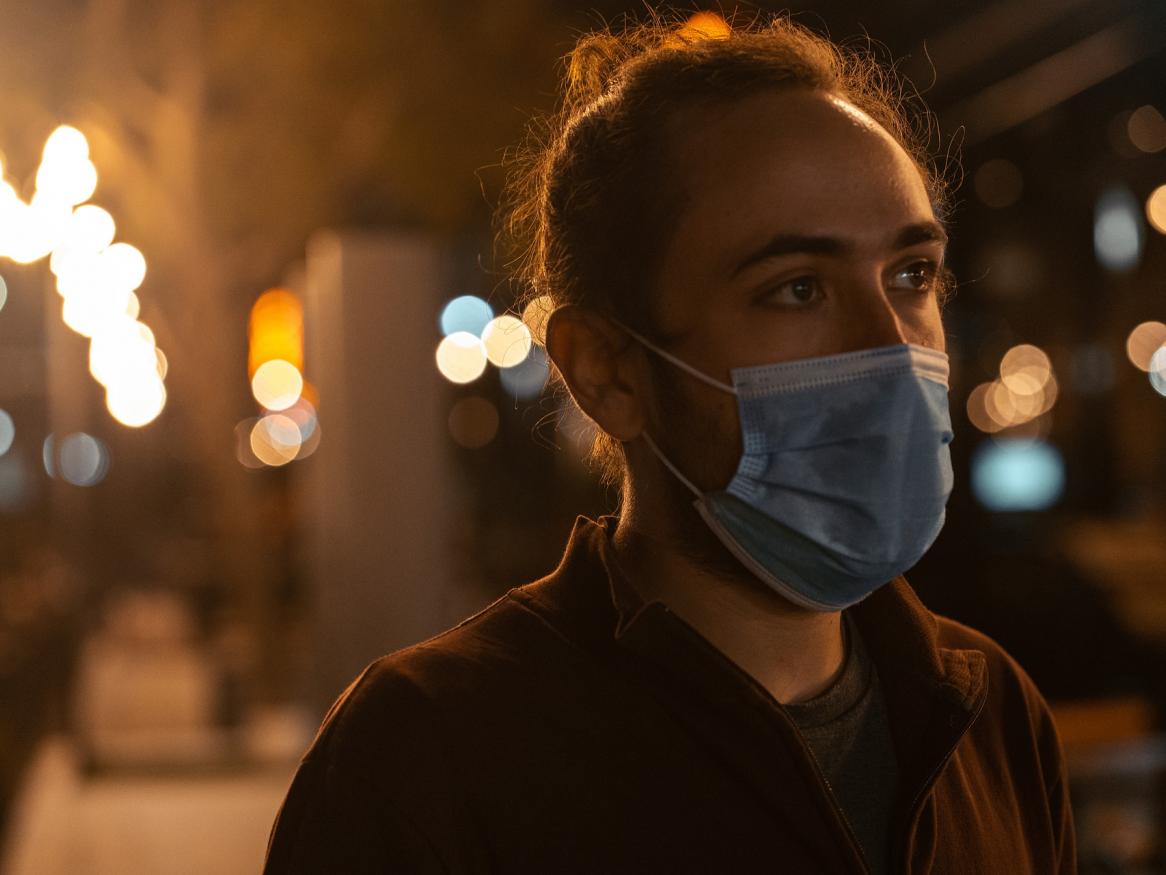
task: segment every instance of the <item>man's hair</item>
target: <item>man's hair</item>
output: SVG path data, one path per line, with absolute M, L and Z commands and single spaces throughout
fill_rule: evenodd
M 534 119 L 516 156 L 510 160 L 498 238 L 510 257 L 507 263 L 520 291 L 520 305 L 544 295 L 555 308 L 571 303 L 651 333 L 652 298 L 660 266 L 683 206 L 682 169 L 666 166 L 671 124 L 681 109 L 714 110 L 759 93 L 801 88 L 825 91 L 843 98 L 873 117 L 903 148 L 919 170 L 938 221 L 947 221 L 951 186 L 930 149 L 935 119 L 894 68 L 879 61 L 869 45 L 837 44 L 792 21 L 787 13 L 741 24 L 706 12 L 690 16 L 671 10 L 650 12 L 648 22 L 628 22 L 619 33 L 606 28 L 582 35 L 564 59 L 560 101 L 554 112 Z M 605 484 L 619 484 L 624 473 L 624 455 L 620 443 L 598 430 L 590 454 Z M 942 293 L 952 279 L 944 275 Z M 711 162 L 730 157 L 709 155 Z

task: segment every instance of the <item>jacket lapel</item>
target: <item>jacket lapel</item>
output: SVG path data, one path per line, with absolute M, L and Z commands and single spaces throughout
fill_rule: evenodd
M 907 850 L 914 859 L 928 859 L 935 853 L 933 832 L 917 828 L 929 793 L 960 741 L 977 718 L 987 696 L 987 672 L 985 654 L 976 650 L 944 648 L 939 642 L 938 622 L 902 576 L 893 580 L 851 609 L 878 670 L 900 770 L 900 787 L 893 818 L 895 871 L 910 872 Z

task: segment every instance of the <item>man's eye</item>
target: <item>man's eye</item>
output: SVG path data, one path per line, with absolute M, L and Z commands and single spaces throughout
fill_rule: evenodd
M 770 289 L 762 294 L 761 298 L 765 303 L 789 307 L 799 307 L 812 303 L 821 297 L 821 290 L 815 277 L 809 276 L 803 276 L 788 281 Z
M 919 261 L 898 272 L 895 277 L 907 277 L 906 287 L 911 290 L 919 292 L 929 292 L 934 290 L 939 270 L 938 265 L 930 261 Z

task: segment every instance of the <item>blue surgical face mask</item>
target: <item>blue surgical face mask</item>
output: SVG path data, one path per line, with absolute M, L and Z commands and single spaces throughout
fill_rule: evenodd
M 949 364 L 945 353 L 907 343 L 841 354 L 731 370 L 731 386 L 697 370 L 625 326 L 620 325 L 641 344 L 699 380 L 737 396 L 743 448 L 736 472 L 724 490 L 703 493 L 669 461 L 645 432 L 646 443 L 672 473 L 696 495 L 695 508 L 724 546 L 762 581 L 794 603 L 815 611 L 840 610 L 856 603 L 915 564 L 940 534 L 953 481 L 949 450 L 952 433 L 947 400 Z

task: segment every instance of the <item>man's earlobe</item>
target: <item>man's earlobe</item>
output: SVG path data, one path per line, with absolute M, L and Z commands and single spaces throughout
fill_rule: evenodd
M 626 335 L 603 317 L 579 307 L 569 305 L 555 310 L 547 320 L 546 343 L 548 355 L 561 375 L 573 400 L 585 414 L 595 421 L 604 432 L 617 440 L 624 441 L 634 439 L 642 431 L 642 414 L 638 384 L 630 359 Z

